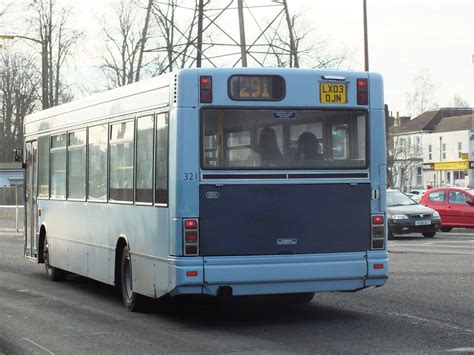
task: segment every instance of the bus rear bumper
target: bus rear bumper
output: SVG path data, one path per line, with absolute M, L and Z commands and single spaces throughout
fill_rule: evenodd
M 184 264 L 176 265 L 175 272 L 175 286 L 171 291 L 171 295 L 198 293 L 213 295 L 221 295 L 224 289 L 226 294 L 238 295 L 252 295 L 332 291 L 353 291 L 374 286 L 382 286 L 386 281 L 388 274 L 387 264 L 381 260 L 387 261 L 386 252 L 378 253 L 369 262 L 366 252 L 357 252 L 353 253 L 341 253 L 301 255 L 213 257 L 203 257 L 202 276 L 191 282 L 189 278 L 178 276 L 188 269 Z M 378 270 L 372 275 L 370 267 L 372 261 L 385 263 L 384 270 Z

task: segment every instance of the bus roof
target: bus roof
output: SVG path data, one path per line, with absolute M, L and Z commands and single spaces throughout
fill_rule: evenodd
M 382 80 L 380 75 L 374 73 L 330 70 L 305 69 L 293 68 L 259 68 L 194 68 L 182 69 L 153 78 L 144 80 L 118 88 L 99 93 L 29 115 L 25 119 L 25 135 L 34 134 L 40 131 L 65 127 L 75 124 L 91 122 L 116 116 L 153 109 L 162 106 L 171 106 L 178 101 L 178 106 L 195 107 L 199 106 L 198 97 L 199 84 L 198 79 L 200 75 L 210 75 L 214 77 L 215 93 L 215 103 L 219 105 L 257 105 L 255 101 L 237 102 L 230 99 L 227 94 L 227 83 L 229 78 L 234 75 L 275 75 L 283 77 L 287 83 L 288 97 L 278 103 L 274 101 L 258 102 L 258 106 L 284 105 L 296 107 L 316 106 L 308 102 L 309 97 L 315 101 L 319 94 L 318 87 L 316 83 L 326 77 L 342 77 L 348 82 L 354 81 L 358 78 L 369 78 L 374 92 L 382 92 Z M 371 108 L 383 109 L 383 94 L 371 95 Z M 175 87 L 176 92 L 171 92 L 174 78 L 178 78 L 179 86 L 187 89 L 182 91 Z M 355 103 L 350 102 L 353 108 Z

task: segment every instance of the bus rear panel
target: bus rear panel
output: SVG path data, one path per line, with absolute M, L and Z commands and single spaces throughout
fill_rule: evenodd
M 177 183 L 177 200 L 184 208 L 177 207 L 177 219 L 195 218 L 198 225 L 197 236 L 188 240 L 186 228 L 182 229 L 182 245 L 176 245 L 176 254 L 184 255 L 177 270 L 178 278 L 172 294 L 201 292 L 214 295 L 225 294 L 241 295 L 355 290 L 384 285 L 388 276 L 388 261 L 385 237 L 384 206 L 386 179 L 384 107 L 381 77 L 376 74 L 303 70 L 224 69 L 207 71 L 203 69 L 187 76 L 179 74 L 180 86 L 188 80 L 198 81 L 199 96 L 192 98 L 188 96 L 178 97 L 178 124 L 189 125 L 190 117 L 198 117 L 199 137 L 184 133 L 178 140 L 186 142 L 181 162 L 176 169 L 183 168 L 184 180 Z M 193 168 L 197 171 L 196 180 L 188 180 Z M 191 267 L 186 267 L 186 258 L 193 259 Z M 196 258 L 203 261 L 197 268 L 194 262 Z M 191 154 L 196 149 L 200 154 Z

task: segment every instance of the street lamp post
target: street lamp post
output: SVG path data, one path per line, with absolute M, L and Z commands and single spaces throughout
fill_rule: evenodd
M 48 86 L 48 69 L 49 71 L 48 64 L 48 40 L 40 40 L 33 38 L 24 36 L 16 35 L 0 35 L 0 39 L 5 39 L 12 40 L 15 38 L 19 38 L 27 40 L 32 41 L 41 45 L 42 69 L 42 108 L 45 109 L 49 108 L 48 91 L 49 93 Z
M 367 11 L 367 4 L 366 0 L 363 0 L 363 9 L 364 29 L 364 44 L 365 64 L 365 71 L 369 71 L 369 63 L 368 44 L 368 40 Z

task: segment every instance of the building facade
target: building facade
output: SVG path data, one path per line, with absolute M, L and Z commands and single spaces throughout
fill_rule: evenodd
M 389 161 L 392 178 L 392 187 L 404 191 L 409 191 L 413 189 L 424 189 L 443 186 L 474 187 L 474 122 L 472 109 L 454 109 L 445 108 L 426 112 L 412 120 L 403 123 L 398 126 L 395 125 L 389 129 Z
M 21 163 L 0 163 L 0 187 L 4 187 L 17 186 L 23 185 L 23 181 L 24 171 Z

